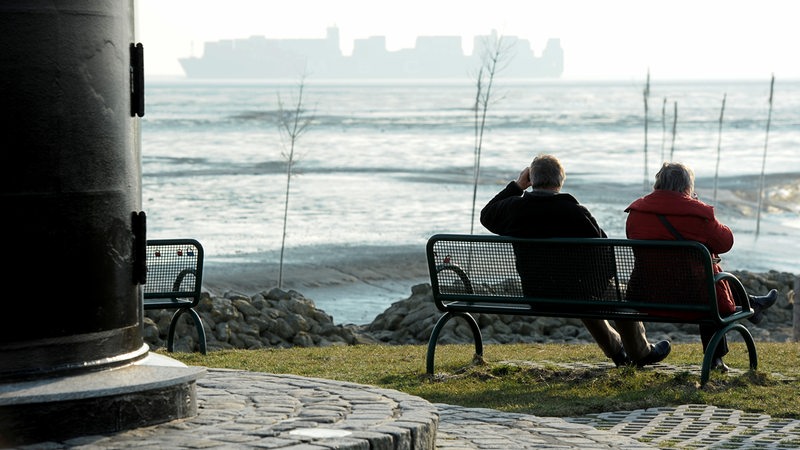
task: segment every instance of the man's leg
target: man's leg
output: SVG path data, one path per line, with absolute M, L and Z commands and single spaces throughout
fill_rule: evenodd
M 645 328 L 642 322 L 629 320 L 616 320 L 615 324 L 624 347 L 629 356 L 636 361 L 641 360 L 649 355 L 651 351 L 651 346 L 646 336 Z
M 619 355 L 624 350 L 622 341 L 620 335 L 606 320 L 592 319 L 581 319 L 584 325 L 606 356 L 613 359 Z

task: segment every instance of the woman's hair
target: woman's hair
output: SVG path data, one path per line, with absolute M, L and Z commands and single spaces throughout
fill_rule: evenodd
M 530 167 L 530 177 L 533 188 L 556 188 L 560 190 L 566 177 L 564 170 L 560 162 L 555 156 L 549 155 L 538 155 L 532 161 Z
M 691 168 L 681 163 L 674 163 L 664 162 L 661 168 L 655 176 L 654 190 L 666 190 L 679 192 L 687 194 L 691 194 L 694 190 L 694 174 Z

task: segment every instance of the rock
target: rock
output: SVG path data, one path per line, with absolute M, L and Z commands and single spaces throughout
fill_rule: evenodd
M 411 297 L 392 304 L 368 325 L 335 325 L 331 316 L 316 308 L 314 301 L 297 292 L 274 288 L 251 297 L 237 292 L 227 292 L 221 298 L 204 291 L 196 310 L 204 323 L 209 351 L 236 348 L 277 348 L 343 345 L 370 345 L 375 344 L 420 345 L 427 344 L 437 320 L 442 314 L 433 303 L 431 285 L 423 283 L 411 287 Z M 479 325 L 485 343 L 552 342 L 586 343 L 594 341 L 578 319 L 487 314 L 473 314 Z M 754 273 L 743 271 L 733 273 L 740 279 L 748 292 L 761 296 L 773 288 L 778 289 L 779 297 L 775 305 L 766 312 L 764 321 L 760 325 L 746 324 L 756 341 L 788 342 L 792 340 L 792 296 L 796 275 L 781 272 Z M 146 310 L 143 325 L 143 339 L 152 348 L 164 347 L 173 310 Z M 692 324 L 646 323 L 648 338 L 652 340 L 668 339 L 674 342 L 700 342 L 697 326 Z M 465 320 L 454 316 L 441 330 L 439 343 L 473 343 L 471 330 Z M 184 314 L 176 327 L 176 351 L 198 351 L 197 333 L 188 315 Z M 737 339 L 736 333 L 730 333 L 730 340 Z

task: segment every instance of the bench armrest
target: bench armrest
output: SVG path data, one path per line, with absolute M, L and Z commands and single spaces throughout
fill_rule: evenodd
M 714 277 L 715 285 L 726 281 L 732 293 L 736 305 L 741 307 L 741 311 L 737 311 L 730 315 L 725 317 L 720 317 L 721 322 L 725 324 L 748 318 L 755 314 L 750 304 L 750 298 L 740 280 L 734 275 L 728 272 L 718 272 Z

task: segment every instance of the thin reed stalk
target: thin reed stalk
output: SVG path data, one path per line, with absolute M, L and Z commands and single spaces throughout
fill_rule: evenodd
M 662 105 L 662 134 L 661 149 L 661 153 L 660 157 L 662 163 L 664 160 L 664 156 L 666 136 L 666 111 L 667 99 L 668 98 L 664 97 Z
M 470 234 L 473 234 L 474 230 L 475 214 L 477 198 L 477 189 L 479 182 L 480 166 L 480 162 L 486 113 L 484 108 L 483 114 L 481 111 L 482 97 L 484 94 L 484 74 L 486 67 L 485 62 L 479 69 L 476 78 L 476 93 L 474 107 L 474 133 L 473 162 L 473 186 L 472 207 L 470 225 Z
M 718 139 L 717 150 L 717 155 L 715 172 L 714 183 L 713 203 L 716 205 L 717 197 L 718 182 L 719 172 L 719 168 L 721 156 L 721 142 L 723 119 L 726 102 L 726 98 L 727 94 L 724 93 L 719 119 Z
M 674 104 L 673 118 L 672 133 L 671 143 L 670 156 L 669 160 L 672 162 L 674 159 L 674 155 L 676 135 L 677 126 L 678 110 L 677 100 Z
M 650 93 L 650 73 L 648 69 L 645 88 L 643 92 L 644 106 L 644 192 L 648 191 L 649 178 L 648 173 L 648 124 L 649 120 L 648 113 L 648 101 Z
M 765 171 L 769 133 L 773 103 L 774 84 L 775 78 L 773 73 L 771 80 L 770 87 L 768 116 L 766 126 L 766 130 L 764 147 L 762 161 L 762 166 L 760 176 L 760 186 L 758 200 L 757 217 L 756 230 L 755 234 L 756 238 L 759 236 L 762 205 L 764 195 L 765 179 Z

